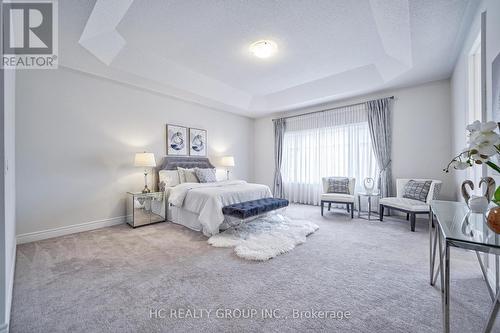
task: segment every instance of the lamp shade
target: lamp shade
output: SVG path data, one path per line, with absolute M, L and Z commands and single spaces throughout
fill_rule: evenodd
M 233 167 L 235 166 L 234 157 L 232 156 L 224 156 L 223 158 L 222 156 L 220 163 L 222 167 Z
M 145 153 L 136 153 L 135 158 L 135 163 L 134 163 L 136 167 L 156 167 L 156 163 L 154 154 L 153 153 L 149 153 L 143 152 Z

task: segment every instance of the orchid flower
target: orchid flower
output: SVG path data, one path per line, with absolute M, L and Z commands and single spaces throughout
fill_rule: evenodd
M 443 171 L 448 172 L 450 168 L 458 170 L 463 170 L 476 164 L 485 164 L 500 173 L 500 168 L 498 165 L 491 161 L 491 158 L 500 154 L 500 135 L 495 131 L 499 125 L 493 121 L 485 122 L 475 121 L 471 124 L 469 124 L 466 128 L 469 133 L 468 138 L 468 147 L 455 157 Z

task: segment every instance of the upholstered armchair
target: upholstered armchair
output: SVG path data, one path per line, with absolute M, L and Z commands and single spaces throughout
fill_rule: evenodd
M 430 202 L 438 196 L 442 185 L 442 181 L 429 179 L 412 179 L 415 181 L 431 181 L 430 187 L 426 197 L 421 200 L 417 200 L 404 197 L 405 193 L 405 187 L 411 179 L 397 179 L 397 192 L 396 197 L 391 197 L 381 198 L 379 201 L 379 213 L 380 221 L 383 221 L 384 211 L 385 207 L 406 213 L 406 219 L 410 220 L 411 228 L 411 232 L 415 231 L 416 214 L 429 214 Z
M 328 211 L 330 211 L 332 203 L 339 204 L 345 204 L 347 208 L 347 212 L 351 214 L 352 219 L 354 215 L 355 189 L 355 178 L 348 178 L 348 191 L 338 191 L 345 193 L 340 193 L 332 192 L 331 184 L 330 183 L 330 179 L 335 180 L 342 180 L 347 178 L 345 177 L 323 177 L 322 180 L 323 192 L 321 196 L 321 214 L 323 217 L 324 211 L 324 204 L 328 202 Z

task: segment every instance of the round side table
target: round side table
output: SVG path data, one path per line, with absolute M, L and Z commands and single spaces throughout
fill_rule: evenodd
M 358 193 L 358 218 L 362 218 L 361 213 L 361 197 L 367 198 L 368 206 L 367 215 L 367 219 L 371 221 L 371 213 L 377 213 L 378 215 L 378 211 L 372 211 L 372 198 L 379 198 L 380 196 L 379 192 L 375 193 L 371 193 L 362 192 Z

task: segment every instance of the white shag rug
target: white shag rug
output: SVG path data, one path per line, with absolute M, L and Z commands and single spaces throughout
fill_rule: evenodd
M 302 220 L 293 220 L 279 214 L 275 214 L 269 216 L 261 217 L 232 228 L 228 229 L 221 233 L 213 236 L 208 239 L 208 243 L 215 247 L 234 247 L 236 255 L 244 259 L 251 260 L 265 261 L 292 250 L 295 246 L 305 242 L 307 236 L 319 229 L 317 225 L 311 222 Z

